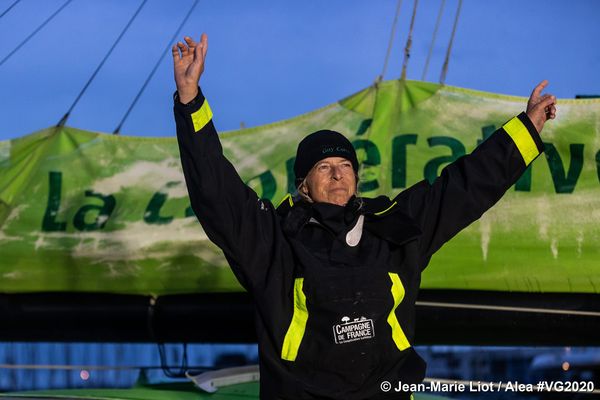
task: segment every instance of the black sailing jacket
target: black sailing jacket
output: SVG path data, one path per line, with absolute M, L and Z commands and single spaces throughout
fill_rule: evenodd
M 237 279 L 252 294 L 256 308 L 256 329 L 259 342 L 261 399 L 409 399 L 411 393 L 383 392 L 380 387 L 382 381 L 389 381 L 394 388 L 397 383 L 420 383 L 425 375 L 425 363 L 414 350 L 415 304 L 422 272 L 433 254 L 447 241 L 475 220 L 500 199 L 544 148 L 541 139 L 525 113 L 513 118 L 469 155 L 462 157 L 446 167 L 432 184 L 423 181 L 403 191 L 392 200 L 384 196 L 373 199 L 353 199 L 344 207 L 328 204 L 293 203 L 289 196 L 277 209 L 244 184 L 232 165 L 223 155 L 208 103 L 201 93 L 187 106 L 175 99 L 174 110 L 182 165 L 192 207 L 209 238 L 222 249 Z

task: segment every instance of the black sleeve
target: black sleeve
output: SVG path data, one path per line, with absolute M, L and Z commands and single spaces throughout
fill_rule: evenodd
M 282 238 L 279 231 L 279 221 L 271 202 L 260 200 L 255 192 L 244 184 L 231 163 L 225 157 L 212 118 L 212 112 L 200 89 L 198 96 L 188 104 L 181 104 L 176 93 L 174 111 L 181 161 L 186 183 L 193 210 L 210 240 L 222 249 L 239 282 L 249 291 L 254 291 L 266 279 L 273 261 L 274 249 Z
M 433 254 L 446 242 L 471 223 L 481 217 L 483 213 L 494 205 L 524 172 L 526 168 L 543 150 L 543 144 L 536 129 L 524 112 L 509 121 L 475 149 L 471 154 L 462 157 L 445 167 L 438 178 L 431 184 L 424 180 L 402 192 L 393 200 L 417 222 L 423 233 L 420 242 L 421 268 L 425 268 Z

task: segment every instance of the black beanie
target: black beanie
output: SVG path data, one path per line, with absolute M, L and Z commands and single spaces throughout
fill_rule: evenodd
M 296 157 L 294 165 L 295 181 L 297 187 L 300 184 L 315 164 L 321 160 L 330 157 L 343 157 L 351 162 L 355 173 L 358 174 L 358 162 L 355 150 L 351 143 L 345 136 L 338 132 L 329 130 L 320 130 L 307 136 L 299 143 Z

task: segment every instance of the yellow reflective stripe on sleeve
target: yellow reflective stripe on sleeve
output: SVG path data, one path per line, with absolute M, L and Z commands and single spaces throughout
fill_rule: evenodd
M 392 286 L 391 290 L 394 301 L 394 306 L 389 315 L 387 320 L 392 330 L 392 336 L 393 340 L 400 351 L 403 351 L 411 346 L 400 325 L 396 316 L 395 311 L 404 298 L 405 292 L 404 288 L 398 274 L 394 273 L 389 273 L 392 282 Z
M 206 99 L 205 99 L 200 109 L 193 113 L 191 116 L 195 132 L 197 132 L 204 128 L 208 122 L 212 119 L 213 114 L 211 109 Z
M 306 306 L 306 298 L 303 289 L 303 278 L 296 278 L 294 284 L 294 310 L 292 320 L 284 339 L 281 356 L 282 359 L 290 361 L 295 361 L 305 330 L 308 317 L 308 312 Z
M 539 154 L 538 149 L 528 130 L 518 117 L 515 117 L 503 126 L 504 130 L 509 134 L 522 156 L 526 166 L 530 164 Z

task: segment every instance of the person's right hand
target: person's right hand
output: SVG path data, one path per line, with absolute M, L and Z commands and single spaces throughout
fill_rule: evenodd
M 172 52 L 174 64 L 174 74 L 180 102 L 184 104 L 188 103 L 195 98 L 198 92 L 198 85 L 201 74 L 203 73 L 208 44 L 207 34 L 203 33 L 199 44 L 188 36 L 184 37 L 185 43 L 179 42 L 172 47 Z

